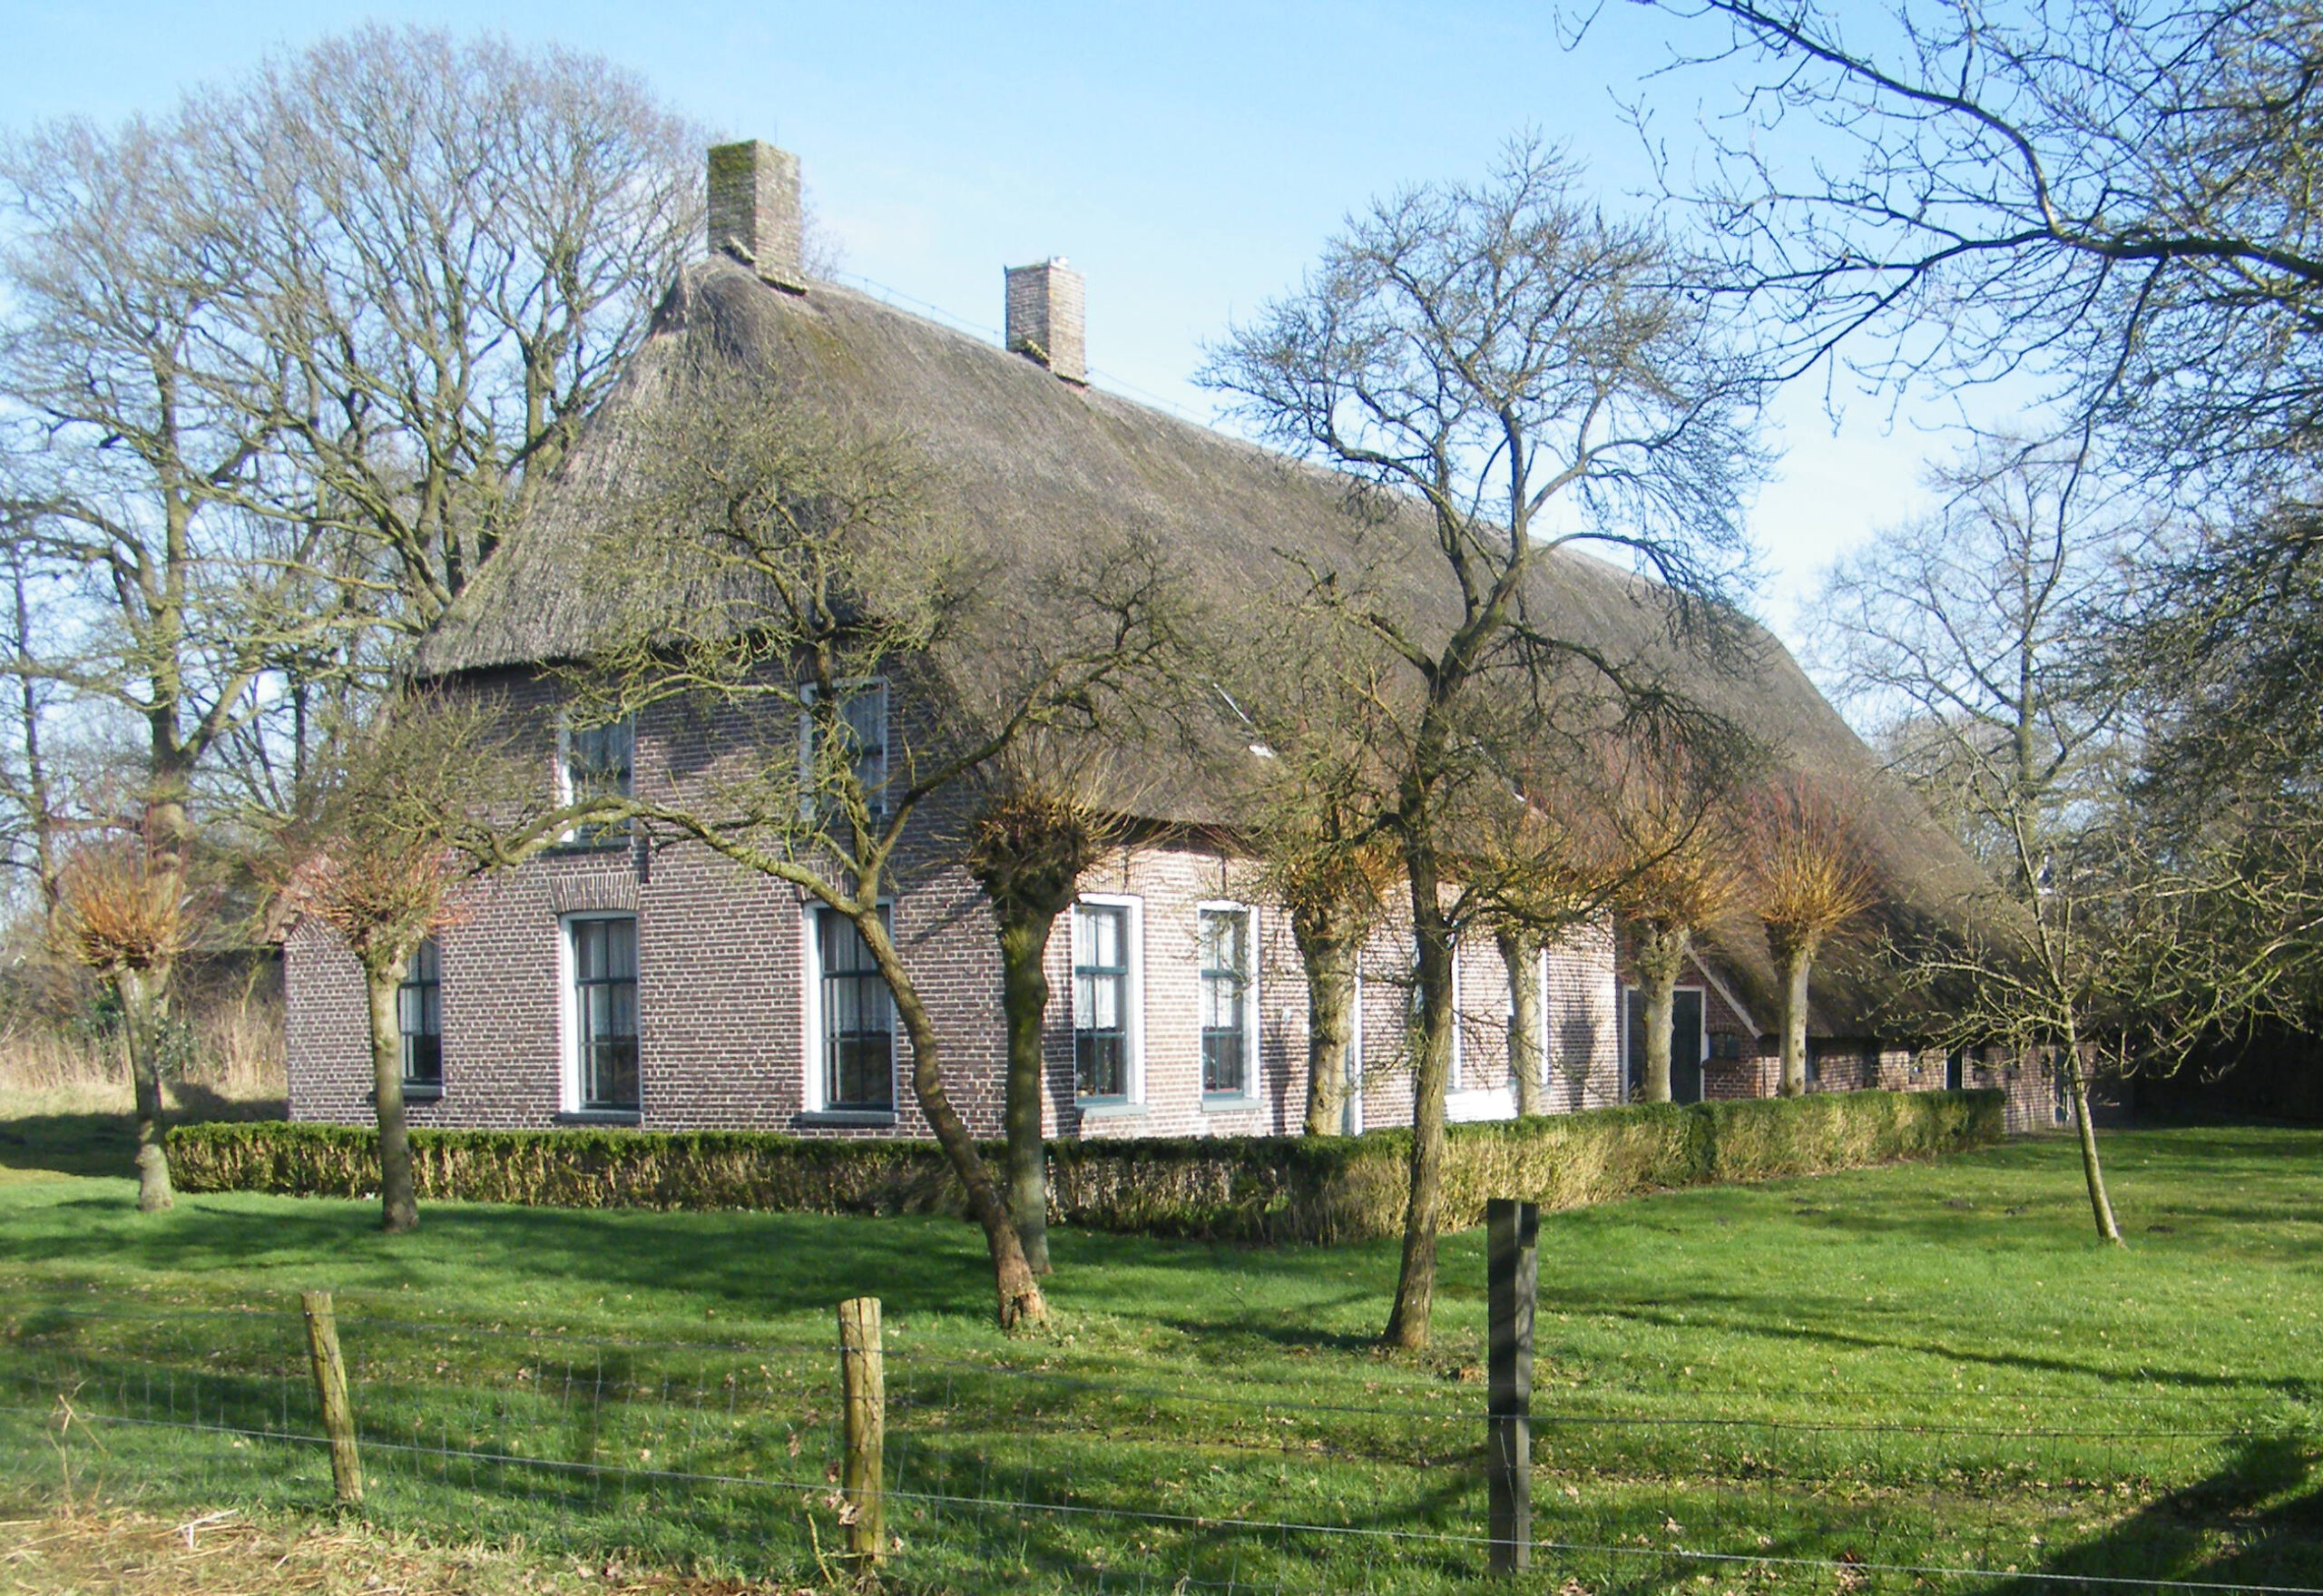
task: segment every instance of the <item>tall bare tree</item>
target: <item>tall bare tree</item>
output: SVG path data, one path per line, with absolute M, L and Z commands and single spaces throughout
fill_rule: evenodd
M 210 174 L 254 269 L 244 345 L 252 367 L 282 373 L 281 435 L 309 478 L 317 515 L 344 523 L 379 552 L 402 625 L 423 630 L 471 579 L 534 485 L 553 469 L 644 332 L 652 308 L 701 235 L 701 133 L 657 103 L 638 78 L 598 58 L 551 46 L 521 50 L 496 37 L 372 24 L 270 61 L 238 91 L 188 103 L 177 130 Z
M 21 627 L 11 678 L 91 742 L 132 730 L 144 766 L 131 795 L 158 870 L 185 872 L 203 803 L 281 814 L 296 808 L 315 750 L 383 687 L 401 637 L 426 623 L 472 573 L 524 491 L 554 461 L 636 338 L 699 218 L 690 136 L 630 79 L 587 57 L 371 28 L 277 60 L 245 84 L 190 94 L 174 111 L 109 130 L 69 121 L 32 129 L 0 146 L 0 201 L 9 222 L 0 272 L 0 512 L 16 578 L 45 601 L 38 636 Z M 162 1020 L 172 983 L 165 964 L 137 984 Z
M 2029 1045 L 2053 1047 L 2069 1080 L 2098 1229 L 2116 1239 L 2086 1107 L 2085 1053 L 2094 1014 L 2119 1014 L 2117 974 L 2102 969 L 2125 852 L 2100 834 L 2119 812 L 2122 714 L 2131 683 L 2091 666 L 2095 632 L 2122 600 L 2122 552 L 2132 531 L 2088 501 L 2100 486 L 2080 450 L 1989 444 L 1936 480 L 1948 493 L 1940 511 L 1834 567 L 1823 600 L 1838 642 L 1828 664 L 1842 698 L 1867 718 L 1890 717 L 1884 739 L 1901 752 L 1897 769 L 1952 818 L 2001 886 L 1993 930 L 1975 938 L 1976 953 L 1923 946 L 1912 955 L 1943 974 L 1983 970 L 1976 1017 Z
M 1154 619 L 1170 586 L 1152 549 L 1092 538 L 1047 567 L 1030 559 L 1011 569 L 1005 600 L 993 569 L 937 512 L 910 441 L 820 416 L 776 382 L 709 360 L 673 377 L 675 391 L 638 426 L 636 456 L 595 528 L 588 588 L 610 602 L 594 660 L 571 680 L 593 714 L 691 716 L 718 753 L 702 769 L 640 769 L 627 815 L 789 886 L 851 925 L 884 982 L 907 1038 L 915 1098 L 961 1182 L 991 1251 L 1001 1326 L 1044 1317 L 1047 1308 L 1004 1193 L 952 1102 L 943 1070 L 943 1039 L 888 921 L 887 899 L 964 855 L 970 781 L 1038 732 L 1093 732 L 1122 686 L 1160 644 Z
M 1205 374 L 1269 440 L 1372 484 L 1384 524 L 1370 529 L 1371 568 L 1318 551 L 1285 552 L 1316 614 L 1377 661 L 1393 690 L 1377 703 L 1386 782 L 1363 823 L 1399 853 L 1411 904 L 1420 1000 L 1409 1197 L 1398 1288 L 1384 1339 L 1405 1347 L 1425 1346 L 1429 1336 L 1453 1024 L 1452 957 L 1461 914 L 1453 818 L 1465 791 L 1509 790 L 1507 762 L 1523 744 L 1487 736 L 1494 720 L 1533 702 L 1623 696 L 1622 668 L 1561 632 L 1533 582 L 1555 548 L 1591 540 L 1624 551 L 1664 580 L 1679 616 L 1723 588 L 1739 552 L 1739 496 L 1759 461 L 1750 430 L 1759 373 L 1730 352 L 1680 250 L 1652 226 L 1611 219 L 1582 198 L 1573 169 L 1553 152 L 1523 142 L 1509 148 L 1487 181 L 1407 190 L 1350 219 L 1302 288 L 1269 306 L 1216 352 Z

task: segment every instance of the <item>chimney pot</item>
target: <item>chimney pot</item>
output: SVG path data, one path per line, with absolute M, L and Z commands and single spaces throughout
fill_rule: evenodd
M 711 146 L 708 153 L 708 244 L 713 253 L 724 251 L 754 267 L 760 276 L 785 287 L 803 288 L 800 257 L 802 207 L 798 156 L 758 140 Z
M 1024 354 L 1049 368 L 1058 377 L 1078 385 L 1086 383 L 1084 278 L 1060 256 L 1032 265 L 1005 269 L 1005 340 L 1008 350 Z

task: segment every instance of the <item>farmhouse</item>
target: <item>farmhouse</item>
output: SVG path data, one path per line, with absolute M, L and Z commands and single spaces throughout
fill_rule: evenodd
M 1330 476 L 1089 386 L 1082 279 L 1058 259 L 1006 272 L 1006 346 L 997 348 L 800 272 L 798 166 L 788 154 L 754 143 L 711 152 L 711 251 L 675 281 L 622 381 L 552 484 L 422 646 L 424 676 L 507 695 L 557 726 L 555 662 L 588 657 L 603 604 L 581 573 L 596 510 L 681 364 L 725 360 L 775 375 L 802 403 L 887 418 L 909 433 L 995 567 L 1082 528 L 1134 524 L 1181 561 L 1191 581 L 1222 589 L 1263 580 L 1268 549 L 1344 536 L 1347 487 Z M 695 845 L 658 845 L 625 830 L 583 836 L 487 883 L 465 917 L 414 958 L 401 1001 L 407 1098 L 417 1126 L 518 1127 L 604 1123 L 848 1136 L 924 1135 L 887 993 L 851 928 L 783 886 L 743 875 Z M 1051 944 L 1045 1122 L 1056 1136 L 1293 1133 L 1300 1128 L 1307 1089 L 1307 989 L 1286 916 L 1253 886 L 1257 872 L 1215 795 L 1189 780 L 1155 782 Z M 1685 691 L 1742 723 L 1791 762 L 1872 796 L 1861 827 L 1889 888 L 1888 920 L 1942 915 L 1974 882 L 1972 864 L 1872 759 L 1776 641 L 1761 635 L 1748 671 L 1724 674 L 1669 644 L 1658 589 L 1606 563 L 1569 554 L 1552 561 L 1534 596 L 1573 636 L 1683 677 Z M 980 894 L 958 863 L 932 857 L 896 891 L 892 928 L 947 1041 L 952 1096 L 973 1131 L 998 1134 L 1004 1046 L 998 954 Z M 1633 1021 L 1614 932 L 1602 925 L 1551 948 L 1515 977 L 1538 988 L 1552 1106 L 1562 1112 L 1622 1102 L 1632 1092 Z M 1779 1004 L 1771 960 L 1755 927 L 1712 937 L 1680 997 L 1677 1089 L 1681 1097 L 1769 1095 Z M 370 1117 L 363 986 L 353 958 L 311 919 L 286 938 L 290 1113 L 300 1119 L 358 1122 Z M 1961 1068 L 1915 1052 L 1870 961 L 1840 950 L 1819 972 L 1811 1031 L 1820 1086 L 1938 1087 Z M 1408 1121 L 1409 942 L 1388 923 L 1362 955 L 1346 1130 Z M 649 711 L 630 722 L 542 737 L 541 781 L 666 793 L 700 765 L 699 729 L 674 712 Z M 1489 938 L 1459 949 L 1454 1118 L 1510 1116 L 1510 974 Z M 914 709 L 880 685 L 849 708 L 871 759 Z

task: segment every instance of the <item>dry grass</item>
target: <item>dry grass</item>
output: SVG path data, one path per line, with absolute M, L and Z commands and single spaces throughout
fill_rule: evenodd
M 428 1592 L 454 1596 L 508 1596 L 585 1591 L 603 1596 L 816 1596 L 812 1590 L 632 1567 L 619 1560 L 558 1558 L 523 1546 L 441 1545 L 411 1536 L 384 1533 L 356 1523 L 286 1525 L 230 1511 L 166 1517 L 126 1510 L 102 1509 L 10 1518 L 0 1523 L 0 1590 L 80 1596 L 133 1591 L 223 1596 L 264 1591 L 295 1596 L 380 1596 L 384 1592 Z
M 9 1115 L 54 1112 L 129 1113 L 134 1105 L 128 1063 L 117 1035 L 91 1033 L 40 1014 L 19 1013 L 0 1023 L 0 1096 Z M 194 1005 L 190 1019 L 192 1062 L 164 1083 L 173 1109 L 184 1111 L 208 1110 L 222 1102 L 240 1106 L 278 1102 L 284 1097 L 283 1012 L 279 995 L 262 990 L 211 994 Z

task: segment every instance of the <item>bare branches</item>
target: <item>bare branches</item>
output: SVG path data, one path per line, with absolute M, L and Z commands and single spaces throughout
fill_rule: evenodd
M 2323 243 L 2309 201 L 2320 157 L 2312 132 L 2323 32 L 2306 7 L 2277 3 L 2220 6 L 2139 0 L 2075 0 L 2060 6 L 1899 4 L 1885 15 L 1848 17 L 1819 5 L 1770 5 L 1757 0 L 1679 0 L 1664 8 L 1717 38 L 1674 64 L 1754 69 L 1755 81 L 1710 122 L 1707 170 L 1670 185 L 1704 205 L 1726 240 L 1730 288 L 1759 305 L 1768 334 L 1794 371 L 1841 353 L 1875 383 L 2032 378 L 2078 427 L 2108 429 L 2125 455 L 2173 481 L 2295 477 L 2314 426 L 2318 377 L 2309 336 L 2323 303 Z

